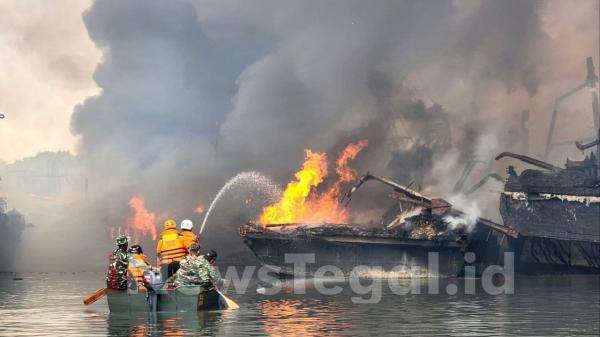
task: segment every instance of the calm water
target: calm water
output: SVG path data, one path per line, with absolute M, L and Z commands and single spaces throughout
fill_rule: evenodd
M 278 295 L 269 296 L 258 294 L 256 283 L 251 283 L 246 294 L 230 294 L 242 307 L 236 311 L 205 312 L 189 314 L 167 314 L 127 316 L 110 315 L 104 298 L 90 306 L 82 305 L 82 297 L 103 286 L 103 273 L 57 273 L 53 274 L 0 274 L 0 335 L 12 336 L 69 335 L 87 336 L 102 335 L 160 336 L 211 335 L 291 336 L 354 335 L 499 335 L 539 336 L 562 335 L 589 335 L 596 336 L 600 334 L 600 276 L 565 276 L 519 277 L 516 282 L 514 295 L 486 295 L 479 289 L 476 295 L 426 295 L 393 295 L 384 284 L 382 301 L 378 304 L 355 304 L 349 299 L 355 295 L 347 285 L 341 294 L 330 296 L 320 295 L 309 286 L 305 295 L 297 295 L 288 287 Z M 443 283 L 464 284 L 465 279 L 447 279 Z M 12 280 L 21 276 L 24 280 Z M 422 292 L 428 293 L 425 286 Z

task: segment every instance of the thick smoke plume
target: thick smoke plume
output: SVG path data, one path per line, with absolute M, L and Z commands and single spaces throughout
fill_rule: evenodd
M 104 0 L 95 2 L 82 14 L 86 30 L 103 57 L 93 73 L 99 92 L 74 107 L 70 130 L 79 138 L 78 155 L 89 180 L 89 200 L 73 202 L 51 226 L 83 226 L 96 235 L 105 235 L 94 248 L 93 257 L 104 256 L 111 244 L 103 229 L 124 223 L 131 214 L 127 204 L 133 196 L 142 196 L 151 212 L 181 220 L 190 216 L 198 227 L 203 216 L 193 213 L 199 203 L 207 204 L 227 179 L 240 171 L 255 170 L 271 177 L 283 187 L 303 160 L 304 149 L 309 148 L 336 157 L 348 143 L 367 138 L 370 146 L 350 165 L 360 173 L 369 171 L 392 178 L 436 196 L 447 197 L 467 160 L 475 155 L 487 163 L 473 171 L 475 177 L 494 171 L 502 174 L 507 163 L 493 164 L 491 158 L 501 150 L 518 150 L 520 111 L 530 110 L 530 154 L 541 154 L 553 99 L 581 82 L 585 75 L 584 57 L 593 56 L 598 65 L 598 1 L 563 2 L 559 1 L 425 1 L 419 0 L 366 2 L 362 1 L 224 1 Z M 259 215 L 260 206 L 244 206 L 245 195 L 232 195 L 214 208 L 205 239 L 207 249 L 218 244 L 210 238 L 219 238 L 220 251 L 244 249 L 234 227 Z M 564 107 L 569 116 L 559 137 L 565 141 L 592 134 L 588 95 L 581 95 Z M 384 192 L 373 185 L 364 187 L 350 206 L 356 222 L 376 221 L 387 205 Z M 498 196 L 484 188 L 475 195 L 490 202 L 478 202 L 484 216 L 494 217 Z M 98 237 L 83 236 L 70 249 L 73 253 Z M 581 156 L 559 148 L 551 157 L 558 165 L 565 155 Z M 76 262 L 69 267 L 84 269 L 90 265 Z M 146 240 L 147 251 L 153 251 L 153 242 Z M 377 191 L 381 197 L 365 196 Z

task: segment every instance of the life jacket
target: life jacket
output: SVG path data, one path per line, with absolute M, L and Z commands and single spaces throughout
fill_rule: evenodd
M 169 264 L 175 262 L 179 262 L 183 256 L 187 255 L 187 251 L 180 238 L 179 234 L 176 229 L 168 229 L 161 232 L 161 238 L 158 243 L 157 248 L 157 252 L 160 256 L 160 264 Z
M 139 285 L 143 284 L 144 280 L 144 279 L 143 275 L 145 270 L 140 268 L 135 267 L 133 263 L 129 263 L 128 265 L 128 269 L 132 278 L 136 280 L 138 284 Z M 143 254 L 133 254 L 132 257 L 134 259 L 141 264 L 149 265 L 149 264 L 145 255 Z
M 198 236 L 191 231 L 189 230 L 182 230 L 180 234 L 181 236 L 182 242 L 187 251 L 188 249 L 189 251 L 189 247 L 193 242 L 200 243 L 199 240 Z

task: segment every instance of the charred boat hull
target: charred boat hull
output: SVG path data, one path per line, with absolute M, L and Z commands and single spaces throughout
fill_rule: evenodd
M 505 261 L 506 253 L 511 253 L 514 258 L 510 263 L 514 265 L 515 273 L 528 275 L 553 274 L 579 274 L 600 273 L 600 247 L 598 243 L 573 240 L 563 240 L 519 235 L 517 238 L 508 236 L 485 228 L 477 228 L 474 232 L 467 250 L 476 254 L 477 259 L 475 263 L 478 275 L 490 265 L 497 265 L 504 266 L 509 262 Z
M 500 211 L 505 223 L 509 226 L 518 230 L 521 235 L 520 239 L 512 245 L 517 254 L 518 262 L 522 270 L 539 270 L 545 272 L 600 272 L 600 201 L 598 196 L 578 196 L 562 197 L 540 194 L 529 194 L 504 192 L 500 201 Z
M 302 229 L 287 231 L 265 229 L 252 223 L 241 227 L 240 232 L 245 242 L 261 263 L 282 275 L 305 276 L 313 276 L 321 266 L 334 266 L 340 268 L 346 276 L 358 272 L 363 276 L 380 276 L 372 274 L 380 272 L 384 274 L 392 272 L 408 277 L 450 277 L 459 275 L 464 267 L 463 245 L 453 241 L 442 242 L 371 235 L 353 235 L 348 231 L 356 229 L 351 227 L 342 228 L 325 233 Z M 294 270 L 293 257 L 289 254 L 307 254 L 305 273 Z
M 548 238 L 532 237 L 524 237 L 514 246 L 518 252 L 517 270 L 526 273 L 600 273 L 600 243 L 574 240 L 561 240 Z
M 522 236 L 593 242 L 600 242 L 600 196 L 555 195 L 534 193 L 504 192 L 501 197 L 500 204 L 500 212 L 506 225 L 516 229 Z

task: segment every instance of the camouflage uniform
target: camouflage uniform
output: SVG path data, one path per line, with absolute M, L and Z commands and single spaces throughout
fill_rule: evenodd
M 116 249 L 113 253 L 115 259 L 114 263 L 119 275 L 119 289 L 127 289 L 127 279 L 128 261 L 129 261 L 128 257 L 128 253 L 124 252 L 120 249 Z
M 220 275 L 216 267 L 209 263 L 206 259 L 207 258 L 202 257 L 201 262 L 202 260 L 202 266 L 201 270 L 202 270 L 201 276 L 205 279 L 210 281 L 212 285 L 217 285 L 217 284 L 220 280 Z
M 180 269 L 177 271 L 175 284 L 178 286 L 187 285 L 201 285 L 205 287 L 209 287 L 215 284 L 220 280 L 220 276 L 217 270 L 202 256 L 187 255 L 189 256 L 184 257 L 180 264 Z
M 108 287 L 112 289 L 116 286 L 119 290 L 123 290 L 127 289 L 127 275 L 129 255 L 128 253 L 123 251 L 119 248 L 118 248 L 113 251 L 111 258 L 111 262 L 109 266 L 109 270 L 107 279 Z M 116 240 L 117 245 L 127 242 L 127 238 L 123 235 L 120 235 Z

